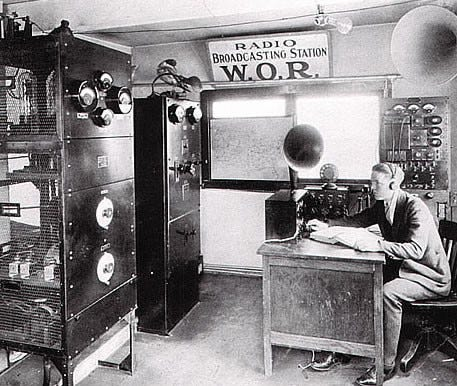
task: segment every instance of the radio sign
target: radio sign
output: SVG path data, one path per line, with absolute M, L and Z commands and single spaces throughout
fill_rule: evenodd
M 327 31 L 321 33 L 268 35 L 256 37 L 208 41 L 207 45 L 213 74 L 214 81 L 231 82 L 237 81 L 274 80 L 287 80 L 304 79 L 330 76 L 330 67 L 328 37 Z

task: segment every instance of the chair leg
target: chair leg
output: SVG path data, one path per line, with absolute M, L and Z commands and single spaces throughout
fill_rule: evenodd
M 50 386 L 51 374 L 51 361 L 49 357 L 45 356 L 43 356 L 43 386 Z
M 439 350 L 444 352 L 452 357 L 457 360 L 457 344 L 447 335 L 440 332 L 438 332 L 439 336 L 442 338 L 443 342 L 440 346 Z
M 420 348 L 427 344 L 427 338 L 426 333 L 420 332 L 416 336 L 411 343 L 407 352 L 402 358 L 400 362 L 400 368 L 404 373 L 408 372 L 411 368 L 414 360 L 417 359 L 419 352 L 422 351 Z

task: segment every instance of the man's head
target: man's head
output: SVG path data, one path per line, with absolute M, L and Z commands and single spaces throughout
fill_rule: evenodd
M 377 200 L 387 200 L 387 201 L 391 199 L 395 190 L 399 189 L 402 182 L 404 178 L 404 171 L 395 164 L 386 162 L 377 164 L 372 167 L 371 181 L 374 198 Z

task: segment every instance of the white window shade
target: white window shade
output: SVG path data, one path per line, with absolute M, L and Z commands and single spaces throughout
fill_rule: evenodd
M 337 166 L 339 173 L 339 179 L 369 179 L 372 166 L 379 161 L 380 98 L 374 95 L 340 95 L 336 96 L 308 96 L 298 97 L 296 101 L 297 124 L 309 124 L 318 129 L 324 140 L 324 151 L 320 161 L 315 167 L 299 172 L 300 178 L 319 178 L 319 170 L 325 163 L 331 163 Z

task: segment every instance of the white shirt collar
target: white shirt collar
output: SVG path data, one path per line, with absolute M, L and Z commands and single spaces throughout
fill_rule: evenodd
M 384 204 L 386 213 L 386 217 L 389 223 L 392 225 L 393 223 L 397 200 L 399 192 L 399 189 L 396 189 L 393 194 L 391 199 L 390 202 L 384 201 Z

